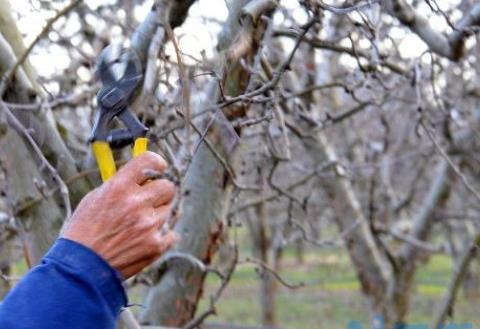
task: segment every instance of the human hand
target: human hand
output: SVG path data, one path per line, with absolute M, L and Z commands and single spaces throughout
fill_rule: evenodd
M 66 224 L 62 232 L 61 236 L 79 243 L 90 248 L 100 255 L 126 279 L 136 274 L 152 263 L 174 244 L 177 238 L 174 232 L 170 231 L 166 234 L 159 230 L 170 214 L 175 190 L 174 184 L 166 179 L 149 180 L 144 174 L 144 170 L 153 170 L 159 172 L 164 172 L 167 166 L 163 158 L 155 153 L 148 152 L 143 155 L 128 162 L 115 176 L 98 188 L 89 193 L 80 203 L 71 218 Z

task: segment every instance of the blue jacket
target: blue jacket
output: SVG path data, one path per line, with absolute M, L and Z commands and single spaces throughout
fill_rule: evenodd
M 120 275 L 92 250 L 77 243 L 66 239 L 59 239 L 45 256 L 40 264 L 32 269 L 14 288 L 6 297 L 0 305 L 0 329 L 114 329 L 118 313 L 126 305 L 127 301 Z

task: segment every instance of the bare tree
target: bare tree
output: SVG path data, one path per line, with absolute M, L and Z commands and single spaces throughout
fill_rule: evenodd
M 480 138 L 478 32 L 480 24 L 480 6 L 471 0 L 441 5 L 434 0 L 408 2 L 403 0 L 345 2 L 252 0 L 226 1 L 229 14 L 225 22 L 210 18 L 221 32 L 207 52 L 187 53 L 181 29 L 195 0 L 119 1 L 92 7 L 78 0 L 39 2 L 52 16 L 32 43 L 25 47 L 8 1 L 0 1 L 0 94 L 0 244 L 9 254 L 0 257 L 0 285 L 7 291 L 14 281 L 8 273 L 18 242 L 23 246 L 28 265 L 35 265 L 57 236 L 62 224 L 85 193 L 98 184 L 97 173 L 88 150 L 88 136 L 95 95 L 94 63 L 100 51 L 120 34 L 138 52 L 145 70 L 143 85 L 132 107 L 150 129 L 149 136 L 153 149 L 163 154 L 171 164 L 170 173 L 179 190 L 171 223 L 182 238 L 178 245 L 147 271 L 130 282 L 129 286 L 146 285 L 146 307 L 137 321 L 145 325 L 196 328 L 212 316 L 239 263 L 254 263 L 259 273 L 264 326 L 283 327 L 276 316 L 275 291 L 303 287 L 303 283 L 289 283 L 281 276 L 280 256 L 283 249 L 295 245 L 312 250 L 336 247 L 345 249 L 354 268 L 373 320 L 381 316 L 388 328 L 407 322 L 418 269 L 428 263 L 432 255 L 440 253 L 459 259 L 449 287 L 435 317 L 434 328 L 448 320 L 455 307 L 455 296 L 478 246 Z M 37 48 L 47 52 L 53 46 L 60 47 L 69 56 L 69 66 L 60 74 L 46 77 L 38 75 L 28 56 Z M 250 228 L 253 254 L 245 257 L 239 251 L 235 233 L 238 226 L 245 224 Z M 197 312 L 207 275 L 216 275 L 221 283 L 209 298 L 206 312 Z M 219 244 L 229 244 L 232 254 L 224 268 L 214 260 Z M 138 23 L 133 11 L 145 4 L 154 8 Z M 127 329 L 140 327 L 131 312 L 122 314 Z M 73 35 L 64 27 L 70 21 L 76 21 Z M 444 24 L 434 24 L 432 17 Z

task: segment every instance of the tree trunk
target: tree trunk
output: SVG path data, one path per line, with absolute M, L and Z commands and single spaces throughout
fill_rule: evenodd
M 11 288 L 11 284 L 8 278 L 10 275 L 10 271 L 11 267 L 10 264 L 12 256 L 11 249 L 11 241 L 4 241 L 0 243 L 0 302 Z
M 174 230 L 181 235 L 181 240 L 176 247 L 176 251 L 191 254 L 208 265 L 217 249 L 218 239 L 224 227 L 224 221 L 228 211 L 232 181 L 225 165 L 235 168 L 235 155 L 239 138 L 229 122 L 219 111 L 213 119 L 213 123 L 206 136 L 206 142 L 202 142 L 190 165 L 183 188 L 183 202 L 182 217 Z M 151 288 L 147 297 L 147 308 L 142 315 L 142 323 L 151 324 L 178 327 L 187 323 L 193 316 L 202 293 L 205 274 L 189 262 L 179 258 L 165 264 L 166 269 L 159 273 L 159 282 Z M 260 15 L 272 13 L 275 3 L 269 0 L 251 1 L 259 6 L 241 8 L 248 2 L 243 0 L 232 3 L 232 7 L 226 29 L 228 37 L 220 37 L 220 42 L 227 40 L 224 47 L 227 60 L 222 83 L 224 95 L 235 96 L 244 92 L 248 84 L 250 74 L 241 63 L 244 59 L 248 66 L 252 65 L 265 30 L 264 22 L 259 21 Z M 230 120 L 239 113 L 243 116 L 247 108 L 236 109 L 236 111 L 227 111 L 227 115 Z M 221 92 L 217 86 L 209 99 L 215 101 L 219 100 Z M 216 149 L 216 155 L 210 148 Z M 239 16 L 242 25 L 239 25 Z M 234 43 L 229 47 L 233 39 Z M 211 106 L 215 104 L 205 104 Z
M 230 184 L 225 185 L 226 174 L 223 166 L 217 159 L 206 145 L 202 144 L 193 160 L 184 185 L 184 189 L 182 217 L 174 230 L 181 235 L 181 240 L 176 249 L 178 251 L 190 254 L 201 260 L 204 264 L 209 264 L 217 248 L 224 223 L 225 211 L 228 206 L 231 188 Z M 166 263 L 167 269 L 161 276 L 159 283 L 150 289 L 148 295 L 146 303 L 148 307 L 142 316 L 142 323 L 178 327 L 183 325 L 193 317 L 202 289 L 205 273 L 200 270 L 187 261 L 180 259 Z M 237 144 L 236 136 L 225 126 L 212 128 L 209 138 L 228 133 L 231 145 L 230 151 L 234 151 Z M 222 152 L 222 154 L 228 154 L 229 152 Z
M 12 111 L 26 128 L 30 131 L 33 138 L 51 164 L 55 167 L 61 177 L 66 180 L 75 176 L 79 173 L 77 167 L 77 163 L 66 146 L 57 128 L 57 124 L 52 112 L 48 109 L 44 109 L 37 111 Z M 30 80 L 21 67 L 17 71 L 15 78 L 10 87 L 3 98 L 13 103 L 29 104 L 35 101 L 36 93 Z M 0 35 L 0 74 L 3 75 L 16 63 L 17 59 L 9 43 Z M 85 179 L 79 179 L 72 182 L 69 187 L 71 202 L 75 206 L 91 188 Z
M 414 281 L 416 271 L 418 267 L 419 259 L 422 253 L 419 249 L 411 244 L 405 243 L 397 254 L 397 265 L 394 274 L 394 287 L 391 295 L 388 296 L 388 304 L 390 305 L 393 321 L 397 324 L 404 324 L 409 310 L 410 302 Z M 447 162 L 442 159 L 437 165 L 431 186 L 424 199 L 417 213 L 416 217 L 412 219 L 413 227 L 411 235 L 421 241 L 426 241 L 430 235 L 432 224 L 434 210 L 443 208 L 447 202 L 451 191 L 449 177 L 450 168 Z
M 324 180 L 323 186 L 334 211 L 336 222 L 340 232 L 351 231 L 344 238 L 348 253 L 356 271 L 362 291 L 368 300 L 372 318 L 387 315 L 385 319 L 386 323 L 390 323 L 388 311 L 385 304 L 385 297 L 391 289 L 392 277 L 392 269 L 390 264 L 379 249 L 368 222 L 363 212 L 358 198 L 352 184 L 346 176 L 343 169 L 338 163 L 338 157 L 326 134 L 323 130 L 318 130 L 312 137 L 302 139 L 305 149 L 310 151 L 310 155 L 317 165 L 327 162 L 334 164 L 336 177 Z M 318 108 L 322 102 L 315 92 L 311 99 Z M 291 76 L 293 86 L 300 85 L 296 82 L 296 77 Z M 310 112 L 314 119 L 318 119 L 317 111 Z
M 344 239 L 350 258 L 356 270 L 359 281 L 363 292 L 368 298 L 372 317 L 380 315 L 384 316 L 385 323 L 390 323 L 388 311 L 385 304 L 385 296 L 388 294 L 392 280 L 392 274 L 390 264 L 385 260 L 376 243 L 368 222 L 364 215 L 357 197 L 351 182 L 337 170 L 338 175 L 335 179 L 325 182 L 324 186 L 335 213 L 335 218 L 340 231 L 342 232 L 350 229 L 355 225 L 359 225 L 354 229 Z M 317 157 L 322 155 L 321 161 L 328 161 L 336 164 L 338 159 L 333 148 L 323 132 L 319 132 L 313 145 L 307 140 L 307 144 L 311 145 L 311 149 Z
M 480 274 L 479 263 L 477 259 L 474 259 L 467 268 L 465 276 L 462 285 L 463 294 L 467 299 L 472 300 L 477 299 L 480 295 Z
M 272 234 L 268 222 L 269 216 L 266 202 L 262 202 L 250 210 L 250 216 L 248 216 L 248 225 L 252 242 L 252 252 L 254 257 L 270 267 L 275 267 L 271 265 L 272 261 L 268 254 L 272 248 Z M 259 281 L 259 298 L 261 306 L 261 322 L 264 327 L 273 328 L 277 327 L 276 309 L 276 281 L 272 273 L 260 266 L 258 269 Z M 261 168 L 260 175 L 261 197 L 265 197 L 266 177 L 265 169 Z
M 7 188 L 6 190 L 8 203 L 13 210 L 24 209 L 17 214 L 19 221 L 17 224 L 22 226 L 25 231 L 26 236 L 21 238 L 24 243 L 27 261 L 31 265 L 36 264 L 47 250 L 56 238 L 64 219 L 64 212 L 59 207 L 53 198 L 46 197 L 42 200 L 42 196 L 34 182 L 43 182 L 43 176 L 36 163 L 36 159 L 32 155 L 32 150 L 24 143 L 23 138 L 19 136 L 17 132 L 12 129 L 8 129 L 5 135 L 0 136 L 0 165 L 5 173 Z M 25 207 L 30 201 L 38 199 L 43 201 L 41 201 L 34 206 L 29 207 Z

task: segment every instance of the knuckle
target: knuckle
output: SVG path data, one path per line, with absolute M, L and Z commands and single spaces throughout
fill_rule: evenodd
M 149 151 L 145 153 L 139 158 L 143 163 L 144 161 L 146 165 L 153 166 L 154 168 L 158 168 L 163 170 L 168 167 L 167 163 L 163 157 L 158 154 Z
M 155 235 L 154 233 L 153 239 L 155 243 L 155 246 L 160 247 L 163 243 L 163 239 L 160 234 L 156 233 Z
M 140 214 L 138 212 L 139 208 L 136 202 L 133 201 L 133 198 L 129 197 L 124 201 L 123 207 L 123 211 L 129 216 L 127 217 L 136 218 L 137 218 L 137 222 Z
M 114 176 L 112 179 L 107 182 L 104 186 L 106 190 L 113 193 L 117 193 L 120 192 L 125 189 L 126 184 L 122 176 Z
M 162 250 L 163 241 L 159 234 L 153 234 L 149 240 L 148 250 L 150 250 L 151 254 L 156 255 L 157 255 L 161 254 Z
M 160 179 L 162 180 L 158 180 L 157 185 L 157 190 L 162 193 L 167 194 L 173 194 L 175 190 L 175 186 L 170 180 L 164 179 Z
M 133 211 L 137 211 L 142 210 L 145 205 L 145 200 L 142 196 L 137 193 L 129 193 L 129 195 L 125 197 L 125 201 L 124 201 L 129 209 Z
M 151 216 L 146 215 L 142 215 L 141 214 L 140 219 L 137 223 L 137 227 L 139 231 L 149 231 L 156 226 L 156 222 L 154 218 Z
M 162 179 L 158 184 L 158 192 L 160 196 L 161 194 L 163 199 L 172 199 L 175 194 L 176 187 L 175 186 L 172 182 L 166 179 Z
M 148 215 L 143 207 L 138 206 L 138 204 L 136 205 L 132 205 L 132 212 L 134 213 L 136 220 L 136 225 L 143 226 L 144 226 L 147 221 L 148 223 Z
M 167 193 L 174 194 L 175 190 L 176 190 L 176 186 L 175 185 L 172 181 L 166 179 L 164 180 L 165 182 L 165 188 Z
M 158 212 L 157 217 L 158 217 L 157 220 L 161 223 L 165 222 L 166 218 L 167 219 L 169 212 L 165 210 L 163 210 Z

